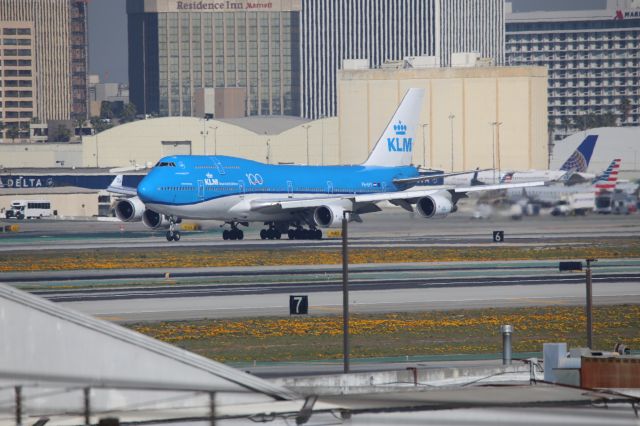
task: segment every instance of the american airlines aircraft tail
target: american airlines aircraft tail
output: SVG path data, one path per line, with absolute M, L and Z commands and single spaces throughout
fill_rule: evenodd
M 397 110 L 370 154 L 368 158 L 363 164 L 363 166 L 377 166 L 390 167 L 407 166 L 412 163 L 412 153 L 420 114 L 425 93 L 425 90 L 420 88 L 411 88 L 407 92 Z
M 616 187 L 621 160 L 622 159 L 614 159 L 606 170 L 599 177 L 594 180 L 594 184 L 596 189 L 596 193 L 605 190 L 613 191 Z

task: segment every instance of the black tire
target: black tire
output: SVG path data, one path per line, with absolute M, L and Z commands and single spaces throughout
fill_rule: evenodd
M 173 240 L 177 242 L 178 241 L 180 240 L 181 236 L 180 232 L 179 231 L 175 231 L 173 236 Z
M 289 240 L 291 240 L 295 239 L 296 234 L 295 230 L 291 230 L 291 229 L 287 232 Z
M 243 240 L 244 236 L 244 234 L 242 230 L 237 230 L 237 239 L 239 240 Z
M 172 240 L 173 242 L 174 236 L 171 231 L 167 231 L 166 233 L 166 237 L 167 241 L 171 242 Z
M 322 231 L 320 229 L 316 229 L 315 232 L 315 239 L 320 240 L 322 240 Z
M 237 231 L 236 229 L 231 229 L 233 230 L 229 231 L 229 236 L 230 240 L 236 240 L 238 238 Z
M 280 231 L 275 230 L 274 232 L 275 236 L 275 239 L 280 240 L 282 235 Z
M 229 236 L 230 232 L 228 230 L 224 230 L 222 234 L 223 240 L 229 240 L 230 238 L 230 234 Z
M 260 236 L 262 240 L 265 240 L 267 237 L 265 228 L 264 230 L 263 228 L 260 232 Z

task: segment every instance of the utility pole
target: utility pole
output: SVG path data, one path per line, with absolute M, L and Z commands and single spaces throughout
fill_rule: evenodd
M 453 124 L 453 120 L 455 117 L 454 113 L 450 113 L 449 117 L 451 130 L 451 172 L 453 172 L 454 162 L 454 137 L 453 130 L 454 132 Z
M 343 360 L 344 372 L 345 374 L 349 373 L 350 368 L 349 361 L 350 345 L 349 347 L 349 305 L 348 282 L 348 265 L 349 261 L 348 250 L 348 215 L 352 212 L 348 211 L 343 211 L 342 228 L 342 267 L 343 289 Z

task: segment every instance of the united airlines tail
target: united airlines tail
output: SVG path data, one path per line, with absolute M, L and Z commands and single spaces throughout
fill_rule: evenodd
M 598 135 L 588 135 L 569 158 L 565 162 L 561 167 L 560 170 L 573 172 L 584 173 L 587 171 L 594 148 L 598 138 Z
M 412 162 L 412 154 L 419 117 L 422 107 L 425 91 L 424 89 L 416 88 L 411 88 L 407 92 L 388 125 L 367 159 L 363 164 L 366 166 L 380 166 L 393 167 L 410 165 Z

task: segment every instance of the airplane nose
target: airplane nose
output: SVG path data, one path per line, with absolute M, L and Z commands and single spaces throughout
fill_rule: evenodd
M 151 187 L 148 183 L 143 182 L 142 182 L 138 185 L 137 190 L 137 194 L 141 201 L 146 202 L 151 201 L 152 199 L 153 191 Z

